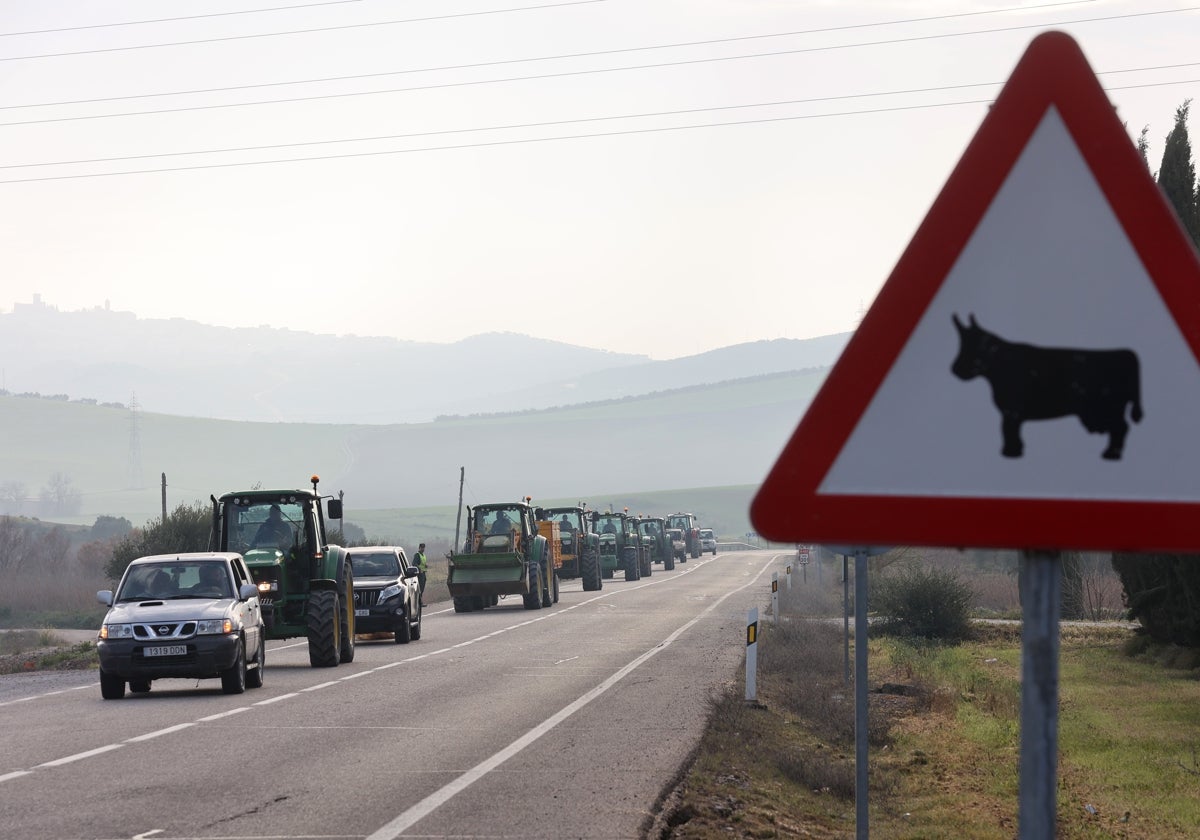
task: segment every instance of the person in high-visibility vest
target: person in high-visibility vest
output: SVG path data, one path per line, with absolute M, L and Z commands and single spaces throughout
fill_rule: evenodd
M 420 595 L 420 602 L 422 607 L 426 606 L 424 599 L 424 593 L 426 584 L 428 567 L 427 566 L 427 559 L 425 551 L 425 543 L 420 543 L 417 551 L 414 556 L 414 563 L 420 572 L 418 576 Z

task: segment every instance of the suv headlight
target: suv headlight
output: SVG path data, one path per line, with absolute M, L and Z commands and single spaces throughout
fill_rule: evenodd
M 381 590 L 377 602 L 381 603 L 400 594 L 402 587 L 397 584 L 392 584 Z
M 202 620 L 197 622 L 197 635 L 227 634 L 233 632 L 233 621 L 229 618 L 222 619 Z
M 132 638 L 134 634 L 134 624 L 103 624 L 99 635 L 101 639 L 113 639 Z

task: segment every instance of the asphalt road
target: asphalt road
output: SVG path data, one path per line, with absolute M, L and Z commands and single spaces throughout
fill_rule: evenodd
M 311 669 L 303 639 L 270 642 L 265 687 L 225 696 L 217 680 L 158 680 L 149 694 L 103 702 L 95 672 L 16 675 L 0 678 L 0 830 L 6 838 L 157 838 L 361 838 L 430 837 L 615 838 L 640 836 L 702 732 L 713 691 L 736 678 L 744 649 L 746 610 L 769 605 L 770 571 L 781 570 L 789 555 L 746 552 L 703 557 L 632 583 L 609 579 L 601 592 L 583 592 L 578 581 L 564 581 L 559 605 L 527 612 L 514 597 L 487 611 L 457 615 L 445 603 L 427 608 L 422 639 L 408 645 L 360 640 L 354 663 L 333 669 Z

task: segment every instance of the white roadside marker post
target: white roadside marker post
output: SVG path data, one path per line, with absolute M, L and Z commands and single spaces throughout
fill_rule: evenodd
M 789 593 L 791 591 L 792 583 L 792 565 L 789 563 L 786 567 L 786 589 Z
M 758 618 L 758 607 L 748 609 L 746 633 L 746 659 L 745 698 L 747 702 L 756 701 L 756 661 Z
M 771 607 L 772 611 L 772 619 L 774 623 L 779 623 L 778 590 L 779 592 L 779 575 L 777 571 L 772 574 L 772 581 L 771 585 L 772 599 Z

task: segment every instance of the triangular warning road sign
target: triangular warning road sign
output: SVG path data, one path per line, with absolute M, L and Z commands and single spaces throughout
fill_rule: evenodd
M 900 260 L 761 487 L 750 510 L 755 527 L 769 539 L 854 545 L 927 545 L 1187 551 L 1200 546 L 1200 260 L 1135 148 L 1078 46 L 1068 35 L 1054 32 L 1034 39 Z

